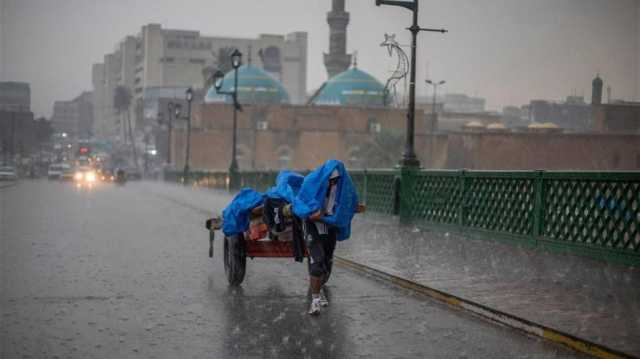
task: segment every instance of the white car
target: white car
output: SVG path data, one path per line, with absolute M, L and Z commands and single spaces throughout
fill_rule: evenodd
M 48 179 L 60 179 L 63 173 L 64 168 L 64 164 L 51 164 L 48 169 Z
M 0 180 L 9 180 L 7 181 L 16 180 L 18 179 L 16 168 L 12 166 L 0 166 Z

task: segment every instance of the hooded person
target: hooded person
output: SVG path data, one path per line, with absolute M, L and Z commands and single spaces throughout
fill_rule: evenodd
M 357 210 L 358 200 L 356 192 L 350 177 L 341 162 L 336 160 L 330 160 L 306 176 L 297 194 L 292 201 L 292 210 L 295 215 L 302 220 L 302 224 L 305 242 L 309 255 L 309 263 L 310 289 L 312 298 L 309 313 L 315 315 L 320 313 L 320 308 L 329 304 L 323 289 L 332 269 L 333 255 L 337 241 L 349 239 L 351 228 L 351 221 Z

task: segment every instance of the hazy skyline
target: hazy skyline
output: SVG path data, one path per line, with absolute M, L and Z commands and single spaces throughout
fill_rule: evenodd
M 423 27 L 445 27 L 451 32 L 445 35 L 424 33 L 419 36 L 417 91 L 420 96 L 428 93 L 423 81 L 427 77 L 448 81 L 442 91 L 482 96 L 487 99 L 489 109 L 499 110 L 506 105 L 521 105 L 535 98 L 559 100 L 573 93 L 590 98 L 590 81 L 597 72 L 613 87 L 613 98 L 640 100 L 640 0 L 488 0 L 484 1 L 456 0 L 441 2 L 422 0 L 420 22 Z M 165 28 L 196 30 L 205 35 L 219 36 L 254 37 L 261 33 L 283 34 L 294 31 L 307 31 L 309 35 L 308 93 L 327 79 L 321 53 L 328 51 L 328 27 L 325 14 L 331 7 L 331 0 L 300 0 L 248 1 L 197 0 L 181 2 L 162 0 L 148 1 L 100 0 L 0 0 L 0 79 L 30 82 L 32 91 L 32 108 L 36 115 L 50 115 L 55 100 L 68 100 L 91 88 L 91 64 L 103 61 L 103 55 L 110 52 L 124 36 L 137 34 L 146 23 L 159 23 Z M 409 43 L 408 26 L 411 20 L 409 11 L 390 7 L 376 7 L 373 0 L 346 0 L 346 7 L 351 16 L 347 44 L 349 52 L 358 51 L 358 66 L 384 82 L 393 63 L 379 46 L 385 32 L 398 34 L 400 43 Z

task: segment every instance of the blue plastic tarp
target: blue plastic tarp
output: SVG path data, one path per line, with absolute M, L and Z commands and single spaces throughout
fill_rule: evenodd
M 334 214 L 322 217 L 321 221 L 327 224 L 332 225 L 338 228 L 337 240 L 345 240 L 349 238 L 351 231 L 351 222 L 356 212 L 358 204 L 357 192 L 353 183 L 342 162 L 335 160 L 329 160 L 306 176 L 303 181 L 298 194 L 293 198 L 292 205 L 293 213 L 300 218 L 305 219 L 322 208 L 326 197 L 329 179 L 333 171 L 337 170 L 340 176 L 337 186 L 336 199 Z
M 292 171 L 284 170 L 278 174 L 276 181 L 276 185 L 270 189 L 265 193 L 267 197 L 271 198 L 275 198 L 282 199 L 288 202 L 288 203 L 292 203 L 294 198 L 298 193 L 303 182 L 304 176 L 298 173 Z
M 236 235 L 244 232 L 249 229 L 250 219 L 250 213 L 252 209 L 261 205 L 264 199 L 264 195 L 250 188 L 244 188 L 238 193 L 227 207 L 223 211 L 223 231 L 226 236 Z

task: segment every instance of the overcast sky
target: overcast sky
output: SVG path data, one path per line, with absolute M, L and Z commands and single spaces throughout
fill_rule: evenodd
M 421 0 L 420 25 L 426 27 L 444 27 L 451 31 L 447 34 L 422 33 L 419 38 L 418 71 L 418 94 L 426 94 L 425 77 L 448 80 L 443 91 L 487 97 L 489 108 L 499 110 L 506 105 L 521 105 L 534 98 L 559 100 L 572 93 L 591 95 L 590 82 L 597 71 L 611 87 L 615 98 L 639 99 L 638 69 L 640 65 L 640 0 Z M 102 60 L 104 54 L 113 50 L 116 43 L 126 35 L 138 33 L 143 24 L 155 22 L 166 28 L 197 30 L 206 35 L 254 37 L 261 33 L 283 34 L 294 31 L 307 31 L 309 35 L 308 92 L 327 80 L 321 54 L 328 50 L 328 27 L 325 14 L 330 8 L 331 0 L 53 0 L 0 0 L 0 79 L 31 82 L 32 107 L 36 115 L 51 115 L 53 101 L 71 99 L 82 91 L 91 89 L 91 64 Z M 358 66 L 384 82 L 393 63 L 379 46 L 385 32 L 397 33 L 401 43 L 409 43 L 408 31 L 404 30 L 410 23 L 410 12 L 399 8 L 374 6 L 374 0 L 346 0 L 351 19 L 348 29 L 348 50 L 358 50 Z

